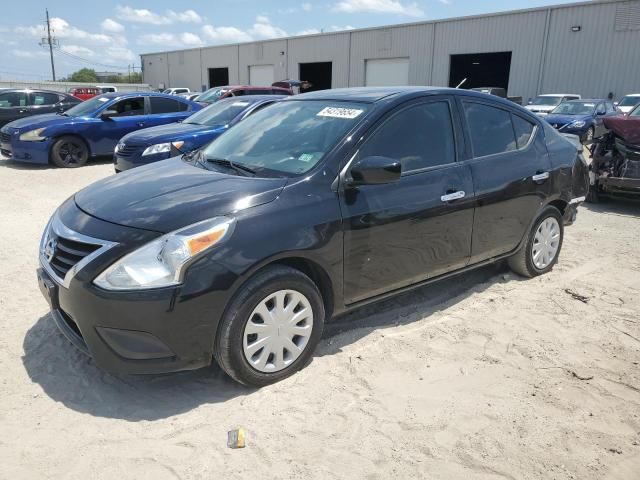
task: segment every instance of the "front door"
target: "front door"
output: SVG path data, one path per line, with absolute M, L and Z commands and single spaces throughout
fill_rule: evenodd
M 110 118 L 100 119 L 95 125 L 97 130 L 94 134 L 95 142 L 95 148 L 93 153 L 99 155 L 109 155 L 113 154 L 114 149 L 119 140 L 125 135 L 131 132 L 147 127 L 147 117 L 145 114 L 145 101 L 144 97 L 130 97 L 118 101 L 108 106 L 106 110 L 115 110 L 117 113 Z
M 534 121 L 513 112 L 509 109 L 495 103 L 469 99 L 462 102 L 474 158 L 469 162 L 472 172 L 477 203 L 474 219 L 471 262 L 474 263 L 510 252 L 518 246 L 542 204 L 549 194 L 551 181 L 550 176 L 551 165 L 544 141 L 543 133 Z
M 470 168 L 465 164 L 457 161 L 461 145 L 455 134 L 455 103 L 449 97 L 430 97 L 401 107 L 385 118 L 364 141 L 352 163 L 369 156 L 383 156 L 393 158 L 401 162 L 403 174 L 398 182 L 383 185 L 345 186 L 340 195 L 344 234 L 344 292 L 346 304 L 352 303 L 403 287 L 466 265 L 470 257 L 474 195 Z

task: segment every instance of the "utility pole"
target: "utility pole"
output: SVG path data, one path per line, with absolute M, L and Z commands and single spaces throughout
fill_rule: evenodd
M 57 41 L 54 36 L 53 40 L 51 34 L 50 21 L 48 11 L 46 8 L 46 17 L 47 33 L 47 37 L 42 39 L 40 43 L 41 46 L 48 46 L 49 48 L 51 64 L 52 74 L 53 81 L 56 81 L 55 69 L 53 51 L 54 45 L 57 46 Z

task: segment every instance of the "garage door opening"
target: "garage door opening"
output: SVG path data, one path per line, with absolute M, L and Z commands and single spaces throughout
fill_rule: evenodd
M 226 67 L 222 68 L 208 68 L 209 84 L 209 88 L 229 85 L 229 69 Z
M 492 53 L 466 54 L 451 55 L 450 66 L 449 87 L 455 87 L 466 78 L 468 80 L 460 87 L 467 89 L 481 87 L 501 87 L 508 91 L 509 76 L 510 72 L 512 52 L 496 52 Z
M 365 60 L 365 86 L 404 86 L 409 84 L 409 58 L 390 58 L 386 59 L 373 59 Z
M 332 62 L 318 62 L 314 63 L 299 63 L 299 80 L 310 82 L 311 86 L 305 92 L 315 91 L 319 90 L 330 89 L 332 88 Z

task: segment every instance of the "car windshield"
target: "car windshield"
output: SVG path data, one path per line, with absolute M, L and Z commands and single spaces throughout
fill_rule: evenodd
M 66 111 L 64 114 L 68 116 L 74 117 L 78 117 L 87 116 L 92 114 L 101 106 L 111 100 L 110 98 L 103 96 L 96 96 L 77 105 Z
M 211 105 L 189 117 L 184 123 L 191 124 L 195 124 L 211 126 L 218 125 L 227 125 L 238 115 L 252 104 L 250 101 L 243 101 L 233 98 L 229 99 L 224 99 Z
M 205 92 L 196 98 L 196 101 L 208 102 L 212 103 L 216 101 L 223 95 L 229 91 L 229 89 L 219 88 L 214 88 Z
M 622 98 L 618 105 L 618 106 L 623 107 L 632 107 L 636 105 L 640 104 L 640 96 L 627 96 Z
M 556 114 L 571 115 L 589 115 L 593 114 L 596 104 L 592 102 L 563 102 L 550 113 Z
M 629 114 L 630 117 L 640 117 L 640 104 L 634 108 Z
M 562 97 L 560 96 L 539 96 L 534 98 L 530 105 L 543 106 L 554 106 L 560 104 Z
M 203 150 L 202 157 L 208 161 L 223 160 L 249 167 L 259 175 L 270 176 L 296 176 L 311 170 L 364 116 L 370 105 L 361 103 L 317 100 L 319 101 L 283 101 L 258 112 L 241 122 L 227 133 L 214 141 Z

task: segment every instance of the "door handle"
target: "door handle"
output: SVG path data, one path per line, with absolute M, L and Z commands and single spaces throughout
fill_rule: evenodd
M 454 200 L 460 199 L 464 197 L 465 197 L 466 193 L 463 191 L 454 191 L 456 192 L 448 193 L 446 194 L 441 196 L 441 201 L 444 202 L 448 202 Z
M 541 173 L 537 173 L 531 177 L 534 182 L 540 182 L 545 180 L 549 178 L 550 175 L 549 172 L 539 172 Z
M 139 122 L 136 124 L 140 127 L 141 127 L 145 126 L 145 122 Z

